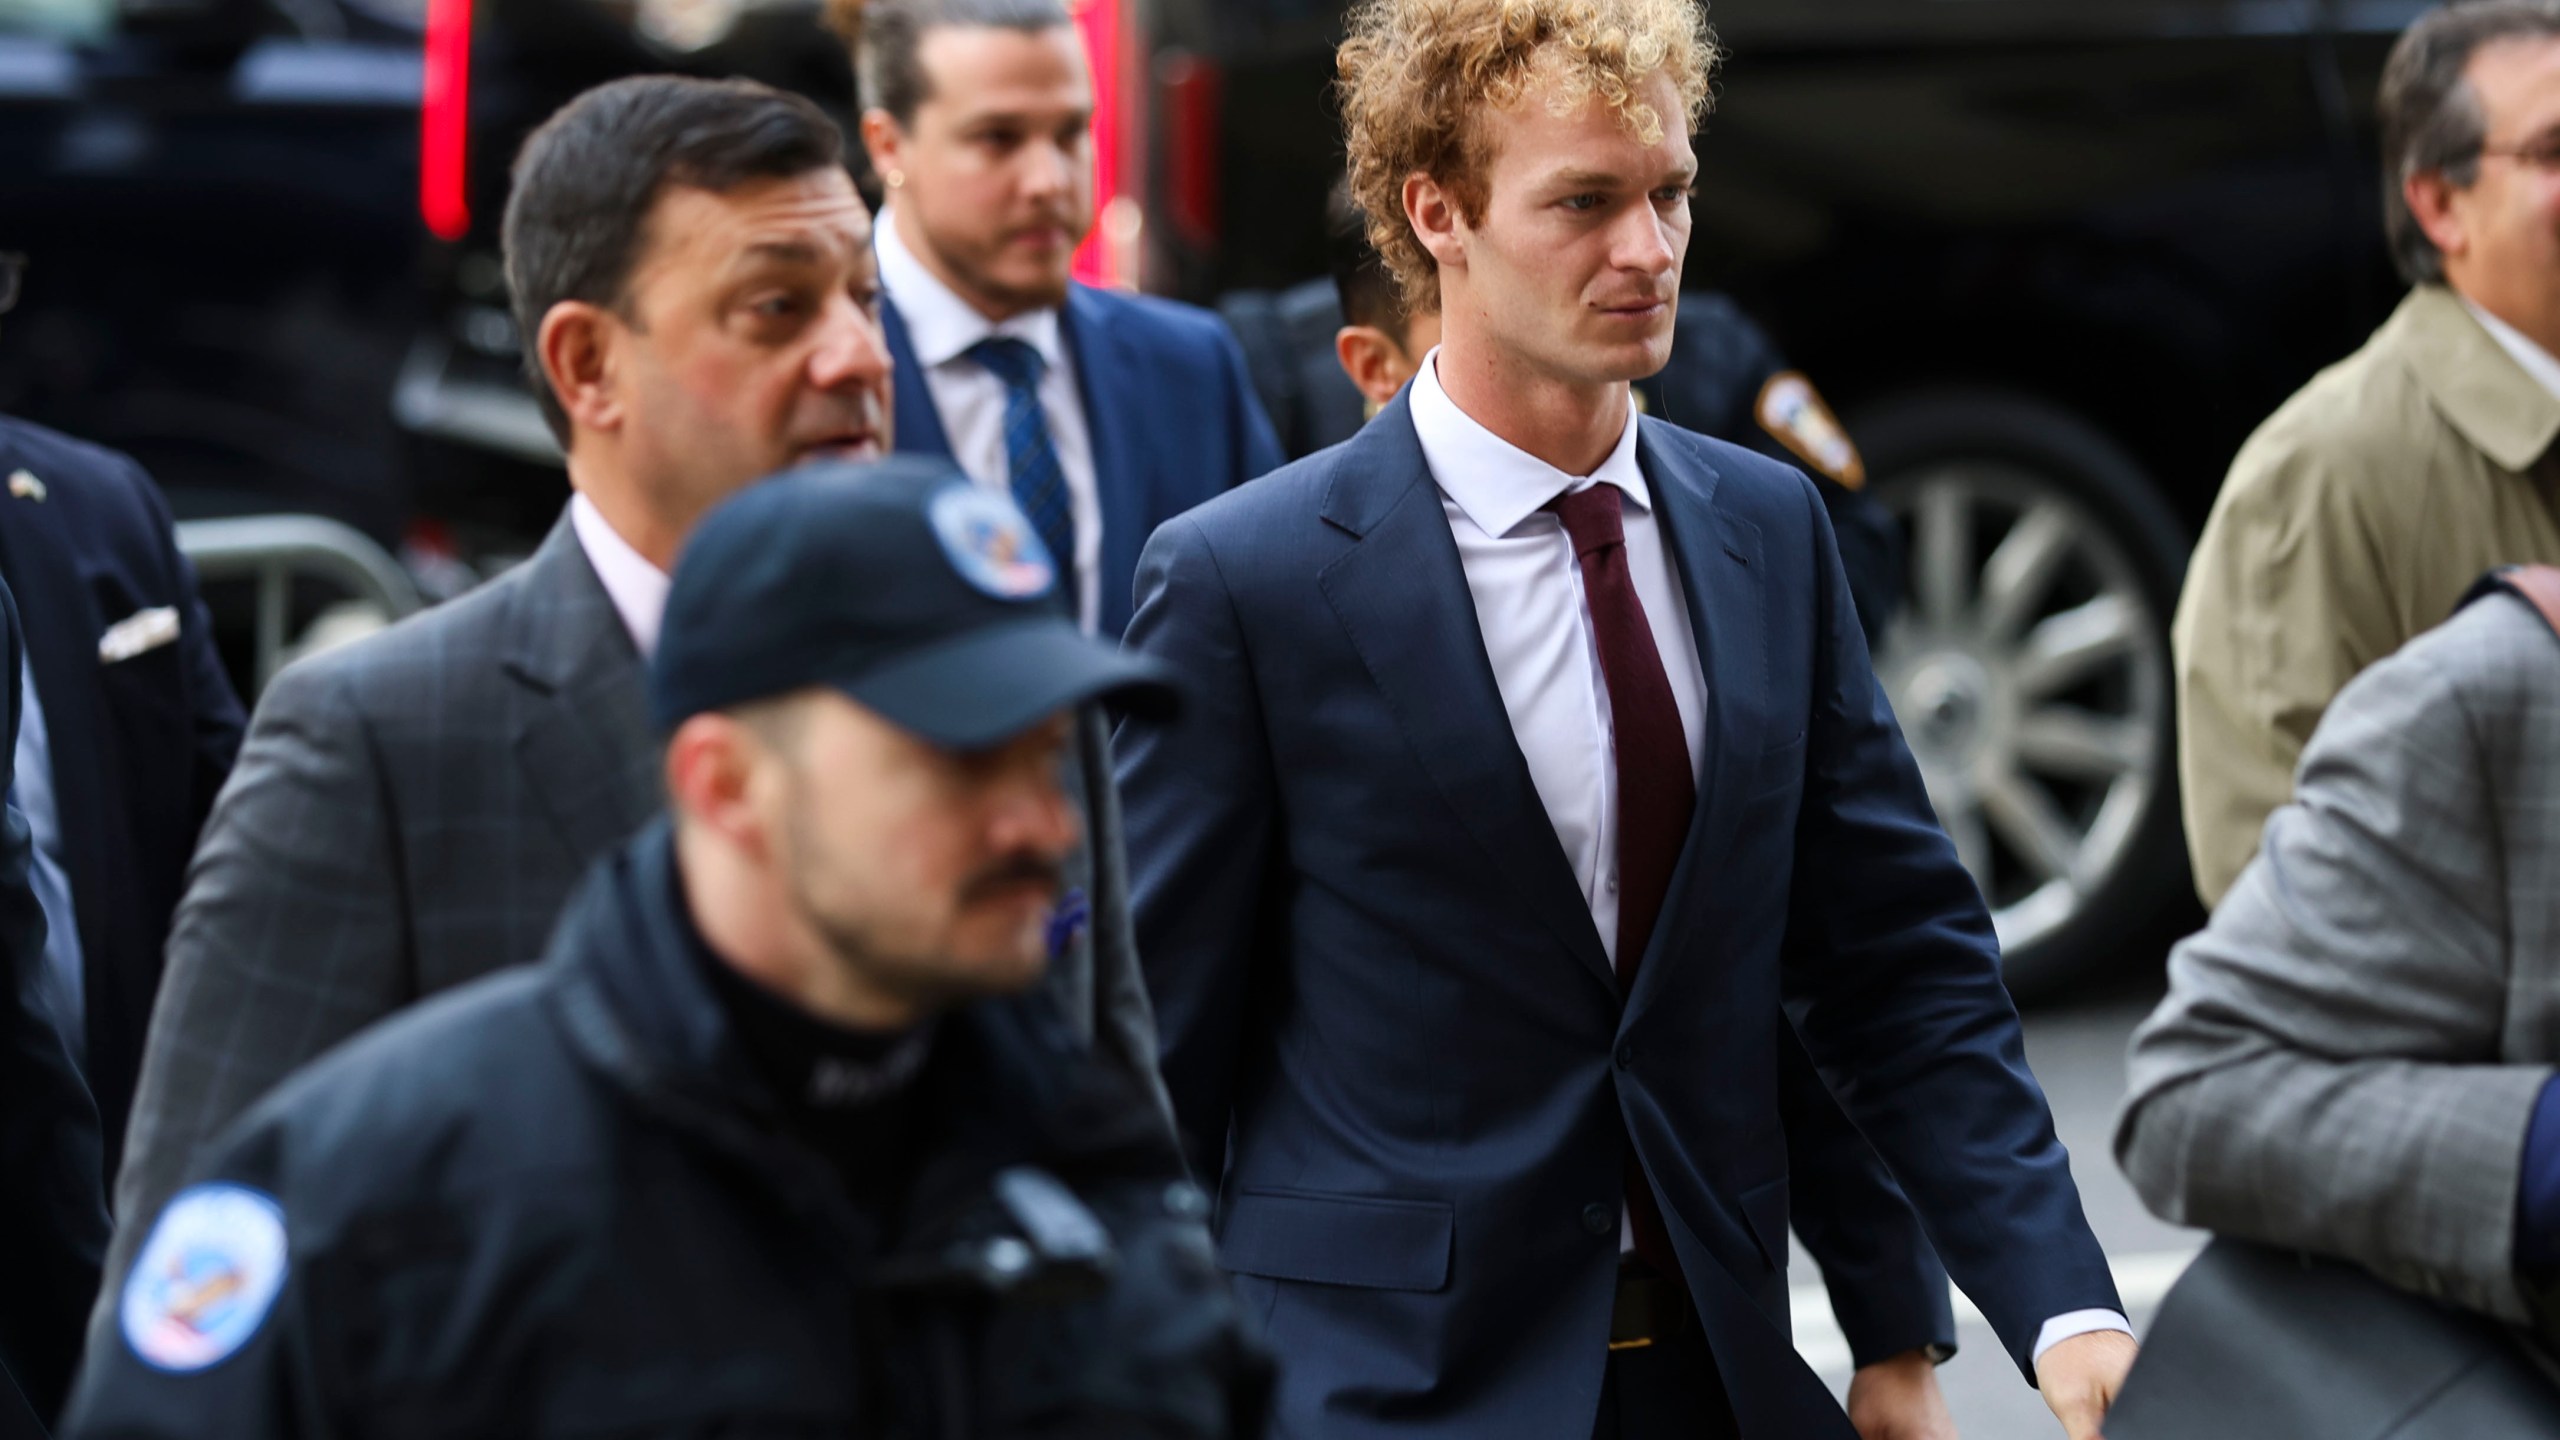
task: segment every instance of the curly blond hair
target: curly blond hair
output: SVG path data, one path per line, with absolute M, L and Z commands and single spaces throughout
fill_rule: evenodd
M 1427 313 L 1437 307 L 1436 266 L 1403 215 L 1405 178 L 1418 171 L 1439 180 L 1470 224 L 1480 220 L 1487 197 L 1485 170 L 1490 157 L 1479 117 L 1520 103 L 1533 87 L 1548 86 L 1550 110 L 1562 117 L 1596 97 L 1644 144 L 1658 143 L 1668 120 L 1637 93 L 1654 74 L 1668 76 L 1681 100 L 1681 122 L 1693 130 L 1707 110 L 1718 49 L 1701 0 L 1361 0 L 1347 20 L 1347 36 L 1337 54 L 1338 94 L 1344 116 L 1352 198 L 1366 215 L 1368 236 L 1397 283 L 1408 313 Z

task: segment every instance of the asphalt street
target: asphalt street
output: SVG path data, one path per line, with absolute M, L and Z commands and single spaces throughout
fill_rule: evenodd
M 2029 1063 L 2048 1094 L 2093 1228 L 2107 1251 L 2137 1330 L 2145 1327 L 2164 1293 L 2203 1241 L 2203 1235 L 2158 1221 L 2148 1213 L 2112 1161 L 2108 1142 L 2114 1116 L 2125 1089 L 2125 1046 L 2132 1029 L 2149 1013 L 2163 991 L 2157 954 L 2125 966 L 2125 978 L 2062 1002 L 2024 1012 Z M 1985 1324 L 1958 1295 L 1959 1353 L 1939 1371 L 1963 1440 L 2057 1440 L 2061 1429 Z M 1845 1391 L 1852 1367 L 1811 1263 L 1798 1248 L 1792 1266 L 1797 1346 L 1839 1392 Z

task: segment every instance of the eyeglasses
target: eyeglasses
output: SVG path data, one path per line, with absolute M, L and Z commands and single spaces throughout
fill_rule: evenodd
M 22 277 L 27 261 L 23 254 L 11 252 L 0 252 L 0 314 L 5 314 L 13 307 L 20 295 Z
M 2560 170 L 2560 135 L 2551 135 L 2522 146 L 2508 147 L 2492 147 L 2484 144 L 2475 154 L 2481 158 L 2496 157 L 2510 159 L 2527 166 L 2545 171 Z

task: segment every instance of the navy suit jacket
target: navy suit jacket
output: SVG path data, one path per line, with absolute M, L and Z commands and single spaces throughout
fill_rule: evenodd
M 0 810 L 0 1238 L 0 1398 L 0 1440 L 39 1440 L 66 1392 L 81 1344 L 84 1315 L 96 1290 L 108 1226 L 100 1168 L 98 1115 L 41 999 L 36 980 L 44 961 L 45 921 L 30 882 L 32 840 L 22 815 L 9 806 Z M 6 584 L 0 584 L 0 795 L 12 780 L 20 699 L 20 620 Z
M 108 1178 L 117 1164 L 173 912 L 200 831 L 241 744 L 245 716 L 218 655 L 192 566 L 178 550 L 166 503 L 147 474 L 130 458 L 25 422 L 0 416 L 0 478 L 23 468 L 42 484 L 43 499 L 0 491 L 0 572 L 21 600 L 28 659 L 46 717 L 66 870 L 83 948 L 88 1076 L 103 1125 Z M 100 660 L 99 642 L 108 628 L 144 610 L 175 607 L 182 625 L 176 641 L 113 663 Z
M 1166 1078 L 1188 1140 L 1223 1164 L 1219 1250 L 1282 1358 L 1282 1424 L 1302 1436 L 1556 1437 L 1589 1434 L 1602 1378 L 1617 1262 L 1621 1159 L 1630 1138 L 1654 1188 L 1744 1434 L 1762 1440 L 1851 1436 L 1838 1405 L 1791 1349 L 1785 1264 L 1791 1178 L 1781 1090 L 1789 1025 L 1916 1205 L 1938 1250 L 2023 1368 L 2044 1319 L 2117 1301 L 2023 1050 L 1984 905 L 1939 826 L 1873 675 L 1819 495 L 1788 466 L 1646 419 L 1638 453 L 1686 590 L 1708 689 L 1708 742 L 1694 823 L 1633 994 L 1623 997 L 1508 724 L 1442 505 L 1402 399 L 1356 437 L 1172 522 L 1147 547 L 1129 644 L 1183 674 L 1191 700 L 1175 722 L 1123 724 L 1118 743 L 1142 958 L 1158 1009 Z
M 1137 558 L 1148 537 L 1164 521 L 1283 464 L 1284 454 L 1251 386 L 1235 338 L 1213 313 L 1176 302 L 1072 284 L 1061 313 L 1063 340 L 1073 360 L 1091 438 L 1102 520 L 1098 633 L 1116 640 L 1130 623 Z M 949 458 L 950 445 L 904 323 L 894 304 L 883 303 L 883 320 L 895 367 L 895 449 Z

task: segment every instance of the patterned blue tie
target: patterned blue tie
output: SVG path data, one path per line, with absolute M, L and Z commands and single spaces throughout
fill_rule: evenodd
M 1066 482 L 1037 390 L 1047 363 L 1041 353 L 1026 341 L 997 335 L 977 343 L 966 353 L 1006 387 L 1006 401 L 1003 422 L 1011 493 L 1048 548 L 1062 575 L 1073 575 L 1076 565 L 1075 532 Z

